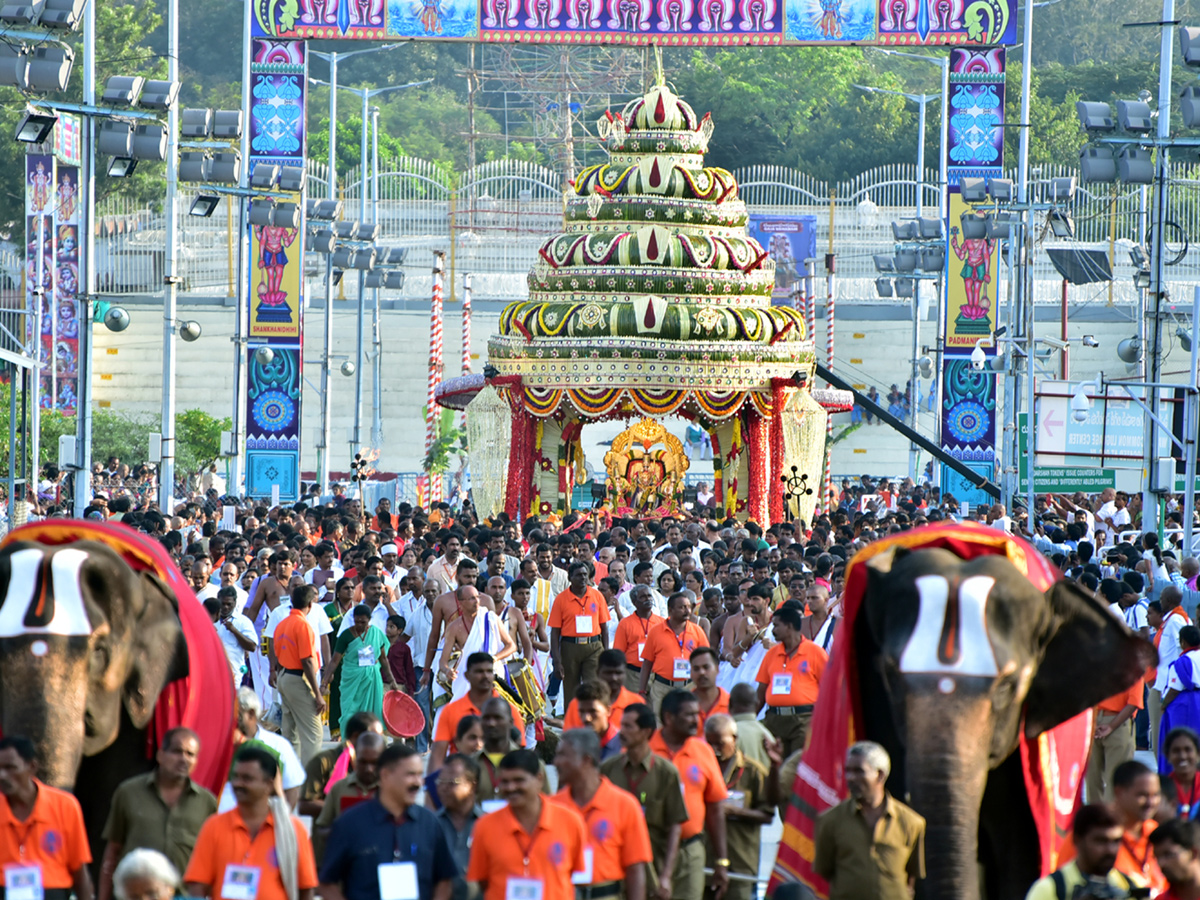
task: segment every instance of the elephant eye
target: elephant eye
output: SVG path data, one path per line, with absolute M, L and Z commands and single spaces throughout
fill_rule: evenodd
M 107 670 L 109 665 L 109 649 L 106 642 L 98 642 L 92 649 L 89 658 L 89 676 L 93 679 L 97 679 L 103 676 Z
M 992 697 L 993 708 L 997 710 L 1003 710 L 1008 708 L 1013 703 L 1016 693 L 1016 680 L 1011 677 L 1006 677 L 998 680 L 993 690 Z

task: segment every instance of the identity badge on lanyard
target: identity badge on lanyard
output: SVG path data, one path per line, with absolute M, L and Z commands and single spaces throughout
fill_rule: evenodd
M 544 900 L 544 882 L 540 879 L 508 877 L 506 883 L 505 900 Z
M 378 864 L 378 877 L 381 900 L 419 900 L 419 890 L 416 864 L 412 862 L 393 862 Z
M 44 892 L 41 868 L 37 864 L 28 866 L 10 866 L 5 868 L 4 876 L 6 895 L 7 900 L 43 900 Z
M 772 695 L 787 695 L 791 693 L 793 675 L 789 673 L 777 673 L 772 675 L 771 689 Z
M 367 646 L 358 649 L 358 667 L 373 667 L 376 663 L 376 659 L 374 647 Z
M 236 865 L 230 864 L 225 866 L 224 880 L 221 890 L 221 899 L 226 900 L 257 900 L 257 896 L 261 877 L 261 868 L 254 866 Z
M 686 680 L 691 677 L 690 662 L 688 658 L 673 658 L 673 680 Z

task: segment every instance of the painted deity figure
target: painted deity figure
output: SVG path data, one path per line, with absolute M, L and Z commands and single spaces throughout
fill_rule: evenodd
M 961 314 L 964 318 L 975 320 L 987 318 L 991 303 L 986 294 L 986 285 L 991 282 L 990 265 L 995 245 L 994 241 L 984 238 L 959 240 L 959 227 L 951 227 L 951 248 L 964 263 L 961 273 L 963 280 L 967 299 L 967 303 L 961 308 Z
M 297 230 L 280 226 L 255 226 L 255 234 L 260 243 L 260 256 L 257 267 L 262 271 L 264 278 L 260 278 L 257 294 L 266 304 L 277 305 L 282 303 L 286 295 L 281 288 L 284 271 L 288 262 L 286 248 L 292 244 L 296 238 Z
M 75 214 L 77 199 L 77 189 L 69 174 L 64 174 L 58 186 L 58 203 L 60 220 L 69 221 L 75 218 Z
M 37 162 L 35 171 L 29 178 L 32 189 L 32 212 L 38 212 L 45 211 L 49 204 L 51 193 L 51 179 L 42 162 Z
M 841 0 L 821 0 L 820 4 L 821 12 L 819 23 L 819 28 L 825 39 L 840 39 L 842 35 L 841 12 Z

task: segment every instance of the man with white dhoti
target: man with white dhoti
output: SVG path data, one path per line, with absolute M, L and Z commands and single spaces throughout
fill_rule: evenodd
M 454 594 L 461 614 L 447 626 L 443 647 L 438 664 L 438 674 L 433 695 L 435 702 L 440 695 L 447 693 L 445 685 L 450 685 L 450 701 L 456 700 L 466 694 L 470 685 L 465 676 L 465 666 L 458 664 L 477 652 L 492 654 L 497 679 L 503 679 L 505 671 L 503 662 L 516 651 L 515 642 L 496 613 L 480 605 L 478 592 L 474 586 L 466 585 L 458 588 Z
M 731 661 L 721 663 L 716 685 L 728 691 L 738 683 L 756 684 L 759 667 L 766 652 L 774 643 L 770 626 L 771 612 L 769 604 L 771 597 L 771 588 L 767 583 L 753 586 L 749 591 L 744 606 L 745 615 L 735 628 L 731 648 Z

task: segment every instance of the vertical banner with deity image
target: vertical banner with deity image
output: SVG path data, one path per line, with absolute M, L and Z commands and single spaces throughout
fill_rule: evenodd
M 51 333 L 48 338 L 53 350 L 43 356 L 54 359 L 51 402 L 42 404 L 54 408 L 66 415 L 75 415 L 78 403 L 80 302 L 78 297 L 79 287 L 80 241 L 79 166 L 59 164 L 56 171 L 55 246 L 54 312 Z
M 30 345 L 38 347 L 43 368 L 40 375 L 39 400 L 43 408 L 52 408 L 54 380 L 52 366 L 53 359 L 54 309 L 53 304 L 56 263 L 55 243 L 56 161 L 52 154 L 27 154 L 26 160 L 25 188 L 26 192 L 26 239 L 25 272 L 26 308 L 32 312 L 25 326 Z
M 963 177 L 990 177 L 1003 175 L 1003 123 L 1005 76 L 1005 52 L 1003 47 L 978 48 L 954 47 L 950 51 L 948 140 L 945 148 L 950 189 L 947 227 L 949 239 L 945 300 L 946 308 L 941 379 L 941 448 L 968 467 L 994 481 L 996 473 L 997 395 L 995 374 L 989 369 L 974 370 L 969 359 L 979 340 L 987 342 L 980 348 L 990 357 L 996 353 L 992 340 L 999 316 L 999 240 L 964 236 L 962 217 L 976 214 L 962 198 L 958 185 Z M 993 502 L 989 495 L 943 464 L 939 480 L 943 496 L 952 495 L 959 503 L 968 502 L 972 508 Z
M 303 221 L 299 229 L 272 225 L 251 225 L 249 264 L 246 274 L 248 309 L 248 375 L 246 387 L 246 491 L 249 496 L 267 497 L 278 484 L 281 501 L 293 501 L 299 498 L 303 325 Z M 247 118 L 250 139 L 249 172 L 259 165 L 305 167 L 305 134 L 306 58 L 304 41 L 278 41 L 259 39 L 252 42 L 250 105 Z M 255 351 L 268 345 L 274 353 L 268 362 L 257 361 Z M 294 198 L 303 213 L 302 194 Z
M 775 264 L 775 283 L 772 290 L 772 305 L 791 305 L 796 288 L 805 273 L 805 260 L 816 257 L 816 236 L 817 220 L 815 215 L 776 215 L 755 213 L 749 216 L 748 232 L 768 253 Z

